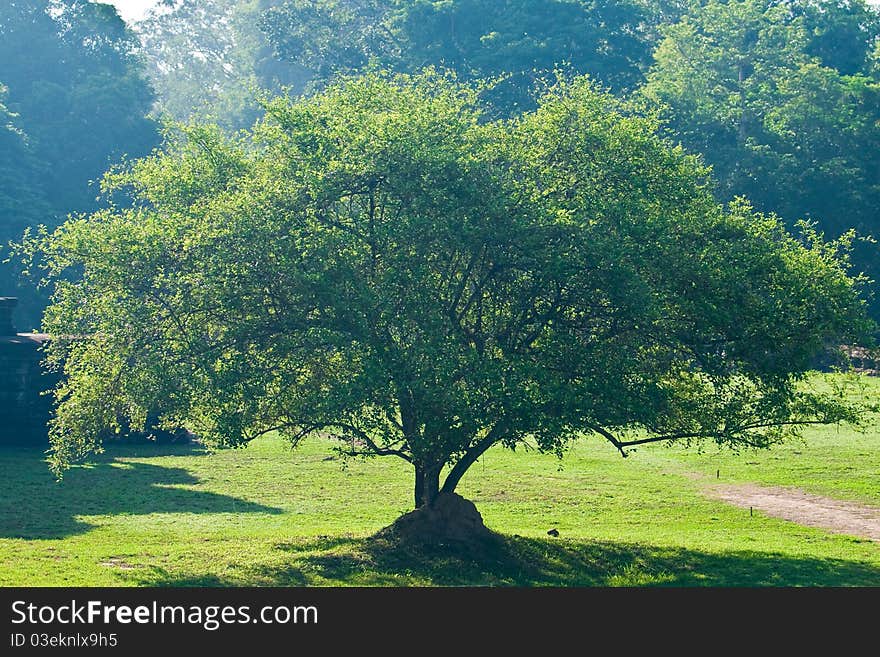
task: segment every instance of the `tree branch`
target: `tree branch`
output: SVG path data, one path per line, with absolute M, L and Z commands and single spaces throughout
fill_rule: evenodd
M 401 450 L 388 448 L 379 447 L 369 436 L 365 431 L 353 425 L 344 423 L 332 423 L 325 426 L 337 426 L 355 433 L 359 439 L 366 443 L 371 452 L 356 452 L 354 449 L 349 452 L 342 451 L 352 456 L 362 455 L 397 456 L 412 464 L 412 457 Z
M 597 425 L 587 425 L 590 430 L 603 436 L 620 452 L 623 457 L 628 457 L 625 448 L 650 443 L 696 438 L 717 438 L 754 429 L 787 426 L 827 424 L 820 420 L 798 420 L 794 421 L 771 422 L 755 424 L 738 427 L 735 431 L 719 432 L 686 432 L 648 437 L 630 441 L 622 441 L 617 438 L 609 431 Z M 739 438 L 740 442 L 752 447 L 761 447 L 758 443 Z
M 441 492 L 448 493 L 452 493 L 465 473 L 476 461 L 481 456 L 493 445 L 501 439 L 503 430 L 498 422 L 483 439 L 467 450 L 463 456 L 456 463 L 445 479 Z
M 473 253 L 464 272 L 462 274 L 461 280 L 451 302 L 448 304 L 447 311 L 449 316 L 454 322 L 457 316 L 455 310 L 461 301 L 464 292 L 467 286 L 468 281 L 474 269 L 482 255 L 485 245 L 480 243 L 479 248 Z
M 253 435 L 249 440 L 252 440 L 271 431 L 285 428 L 300 427 L 293 437 L 293 441 L 297 442 L 309 434 L 322 429 L 336 427 L 352 432 L 367 445 L 370 451 L 348 450 L 339 450 L 347 456 L 366 456 L 370 455 L 385 456 L 397 456 L 412 464 L 412 458 L 402 450 L 380 447 L 373 441 L 365 431 L 351 424 L 336 422 L 302 423 L 293 421 L 277 425 L 261 431 Z

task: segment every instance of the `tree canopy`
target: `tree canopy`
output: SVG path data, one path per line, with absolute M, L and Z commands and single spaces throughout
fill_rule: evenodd
M 126 154 L 137 157 L 147 154 L 160 141 L 156 124 L 146 116 L 152 108 L 153 94 L 140 69 L 136 55 L 137 41 L 111 6 L 79 0 L 12 0 L 0 4 L 0 83 L 5 86 L 4 101 L 9 112 L 14 113 L 14 134 L 6 130 L 0 137 L 5 142 L 0 153 L 0 166 L 5 175 L 0 176 L 0 246 L 21 237 L 22 229 L 39 224 L 58 225 L 68 213 L 96 209 L 97 188 L 89 185 Z M 24 320 L 29 328 L 38 326 L 43 301 L 29 288 L 19 288 L 19 280 L 11 267 L 0 265 L 0 293 L 8 295 L 20 290 Z
M 694 6 L 679 22 L 665 28 L 644 93 L 664 104 L 666 125 L 689 151 L 702 153 L 717 179 L 722 200 L 745 194 L 761 210 L 778 212 L 790 225 L 803 218 L 817 221 L 829 235 L 838 235 L 854 227 L 863 235 L 878 236 L 880 217 L 880 79 L 870 73 L 871 53 L 879 35 L 878 13 L 859 2 L 776 2 L 768 0 L 714 0 Z M 875 277 L 879 274 L 877 247 L 860 243 L 856 263 Z
M 272 7 L 281 4 L 282 0 L 163 0 L 147 16 L 133 26 L 139 38 L 149 74 L 157 93 L 161 112 L 179 121 L 207 115 L 226 128 L 232 130 L 252 125 L 261 110 L 254 98 L 259 90 L 277 92 L 287 84 L 301 91 L 309 77 L 309 72 L 300 65 L 275 58 L 268 38 L 259 28 L 262 14 Z
M 19 126 L 19 116 L 9 111 L 4 102 L 7 92 L 5 86 L 0 85 L 0 182 L 0 225 L 7 236 L 20 235 L 26 227 L 37 224 L 44 220 L 49 212 L 49 207 L 39 181 L 39 171 L 37 163 L 30 150 L 27 136 Z
M 50 431 L 56 471 L 100 448 L 100 437 L 125 419 L 138 426 L 154 408 L 216 445 L 240 446 L 266 431 L 278 430 L 295 442 L 315 432 L 337 437 L 343 454 L 397 456 L 414 466 L 417 508 L 454 489 L 464 472 L 494 443 L 561 453 L 570 439 L 583 433 L 601 436 L 621 450 L 649 441 L 706 439 L 733 446 L 767 446 L 804 424 L 857 420 L 858 410 L 836 395 L 803 388 L 804 374 L 825 346 L 860 338 L 869 327 L 855 281 L 846 274 L 847 237 L 829 244 L 807 226 L 799 237 L 789 235 L 775 216 L 754 212 L 744 200 L 718 205 L 704 165 L 658 135 L 658 119 L 635 104 L 614 99 L 583 78 L 559 82 L 541 99 L 539 109 L 514 119 L 490 120 L 483 116 L 477 89 L 429 71 L 416 77 L 376 75 L 338 81 L 309 99 L 269 101 L 265 119 L 250 132 L 230 139 L 207 124 L 182 127 L 157 153 L 105 178 L 105 189 L 131 194 L 131 208 L 109 207 L 44 234 L 36 246 L 56 287 L 45 325 L 55 335 L 77 337 L 52 341 L 50 357 L 68 375 L 57 391 L 58 411 Z
M 263 14 L 262 24 L 279 58 L 306 66 L 319 83 L 331 80 L 335 75 L 356 73 L 377 66 L 398 71 L 416 72 L 427 66 L 443 67 L 456 72 L 463 79 L 500 78 L 490 98 L 500 112 L 514 113 L 533 108 L 535 87 L 542 76 L 562 65 L 577 73 L 587 73 L 620 92 L 637 87 L 650 60 L 653 12 L 637 0 L 616 1 L 600 0 L 459 0 L 436 2 L 421 0 L 290 0 L 270 9 Z

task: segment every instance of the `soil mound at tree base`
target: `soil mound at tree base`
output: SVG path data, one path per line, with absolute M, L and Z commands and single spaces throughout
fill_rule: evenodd
M 409 543 L 481 543 L 489 540 L 494 536 L 485 525 L 481 516 L 474 503 L 455 493 L 441 493 L 431 504 L 414 510 L 398 518 L 393 524 L 379 532 L 378 537 Z

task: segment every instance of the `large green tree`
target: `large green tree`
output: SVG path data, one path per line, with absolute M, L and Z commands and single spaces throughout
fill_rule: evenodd
M 373 76 L 342 81 L 306 101 L 276 100 L 267 106 L 267 119 L 250 134 L 231 141 L 209 126 L 186 127 L 159 153 L 105 179 L 106 186 L 132 194 L 131 209 L 110 208 L 69 222 L 41 240 L 38 251 L 57 285 L 46 323 L 52 334 L 81 337 L 52 342 L 51 357 L 68 375 L 57 391 L 58 411 L 51 430 L 54 467 L 59 469 L 99 448 L 100 436 L 123 418 L 142 424 L 149 410 L 162 407 L 169 422 L 186 426 L 215 445 L 239 445 L 277 429 L 295 442 L 315 432 L 335 436 L 346 454 L 398 457 L 413 466 L 415 507 L 427 508 L 453 490 L 471 465 L 491 446 L 528 444 L 559 454 L 573 437 L 585 433 L 601 436 L 622 451 L 644 442 L 707 439 L 734 446 L 767 446 L 802 424 L 857 420 L 859 412 L 840 398 L 800 387 L 813 357 L 829 344 L 858 338 L 867 327 L 856 283 L 845 273 L 845 243 L 824 243 L 813 232 L 796 239 L 772 216 L 754 213 L 743 201 L 722 208 L 711 197 L 705 168 L 657 135 L 657 120 L 579 80 L 560 83 L 543 98 L 540 109 L 517 120 L 482 120 L 476 91 L 430 72 L 416 78 Z

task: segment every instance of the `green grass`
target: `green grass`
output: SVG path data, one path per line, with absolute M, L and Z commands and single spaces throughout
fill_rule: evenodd
M 876 427 L 861 434 L 840 426 L 811 428 L 806 434 L 803 441 L 795 439 L 767 450 L 748 450 L 738 454 L 713 446 L 702 451 L 694 449 L 687 450 L 679 446 L 657 447 L 639 453 L 640 457 L 676 471 L 697 474 L 722 483 L 752 482 L 764 485 L 796 487 L 814 493 L 876 506 L 880 506 L 880 437 Z M 875 400 L 880 399 L 880 378 L 858 377 L 858 391 L 852 393 Z M 821 386 L 824 377 L 816 377 L 813 381 Z M 826 377 L 833 381 L 837 377 Z
M 707 498 L 700 491 L 721 472 L 720 482 L 753 482 L 796 486 L 819 493 L 880 505 L 880 436 L 833 429 L 809 430 L 803 442 L 760 453 L 691 453 L 652 445 L 623 460 L 608 444 L 593 439 L 580 441 L 562 461 L 548 455 L 492 450 L 467 474 L 458 491 L 476 503 L 489 526 L 503 537 L 478 553 L 449 552 L 448 546 L 417 550 L 386 545 L 366 538 L 411 508 L 411 475 L 404 462 L 392 458 L 344 463 L 334 458 L 328 442 L 313 439 L 294 451 L 276 437 L 265 437 L 245 449 L 209 454 L 191 447 L 113 446 L 92 464 L 74 468 L 60 484 L 55 483 L 38 451 L 0 449 L 0 584 L 5 585 L 651 585 L 880 585 L 880 544 L 766 517 Z M 547 529 L 558 528 L 560 538 L 547 537 Z

